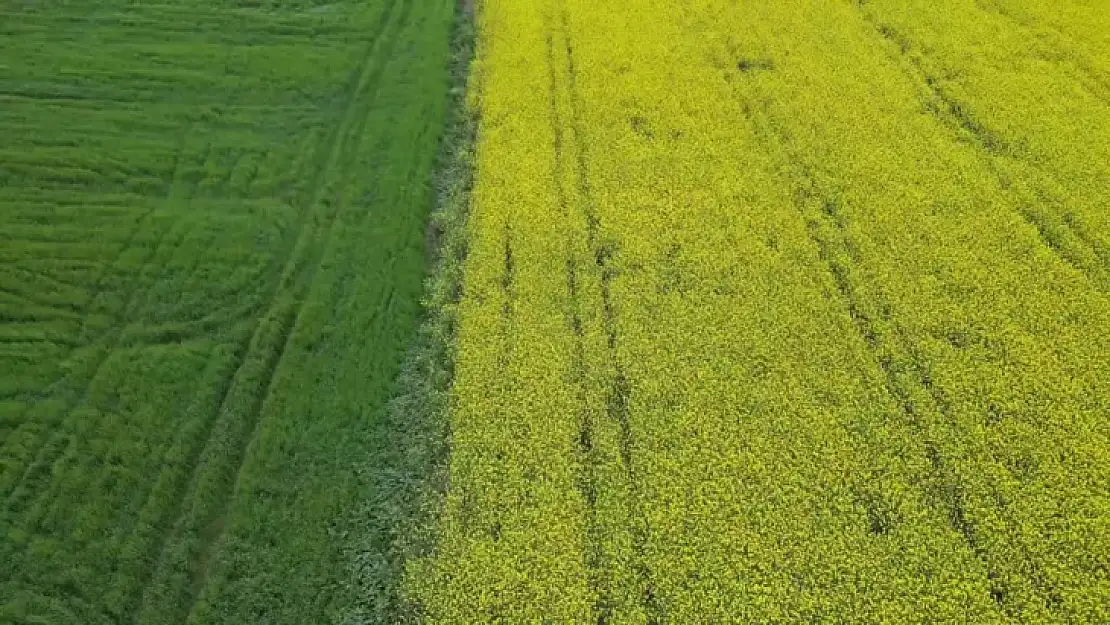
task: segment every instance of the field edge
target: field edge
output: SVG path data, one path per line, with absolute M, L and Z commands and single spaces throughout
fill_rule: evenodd
M 462 296 L 463 266 L 467 251 L 467 225 L 474 172 L 473 153 L 477 129 L 477 108 L 468 101 L 470 73 L 475 50 L 475 8 L 472 0 L 458 0 L 451 34 L 447 117 L 433 175 L 435 195 L 425 234 L 427 269 L 416 337 L 405 357 L 381 425 L 376 432 L 378 452 L 363 468 L 372 487 L 367 501 L 357 512 L 357 524 L 363 528 L 347 556 L 355 595 L 361 599 L 339 621 L 345 625 L 368 623 L 421 623 L 423 608 L 402 590 L 408 562 L 431 553 L 435 547 L 435 529 L 448 484 L 447 463 L 450 449 L 449 394 L 454 374 L 457 305 Z

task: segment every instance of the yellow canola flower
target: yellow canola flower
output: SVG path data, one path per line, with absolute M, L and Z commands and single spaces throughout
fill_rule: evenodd
M 1098 281 L 1097 253 L 1077 262 L 1050 246 L 1024 210 L 1052 216 L 1051 197 L 1034 186 L 1065 177 L 1070 163 L 1043 152 L 1059 171 L 1007 188 L 1003 175 L 1026 165 L 990 146 L 905 55 L 883 16 L 896 3 L 816 0 L 791 3 L 544 0 L 488 0 L 479 7 L 480 38 L 473 99 L 482 112 L 452 410 L 451 482 L 435 554 L 410 566 L 406 587 L 433 623 L 518 623 L 1101 622 L 1109 617 L 1107 415 L 1110 303 Z M 1102 228 L 1092 212 L 1076 216 L 1087 229 Z

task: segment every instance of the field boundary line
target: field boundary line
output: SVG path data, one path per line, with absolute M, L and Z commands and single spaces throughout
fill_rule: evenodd
M 381 71 L 389 60 L 399 29 L 403 27 L 414 0 L 394 0 L 385 12 L 382 29 L 373 39 L 362 60 L 355 89 L 347 107 L 325 171 L 339 170 L 338 194 L 342 188 L 342 182 L 350 173 L 347 166 L 338 160 L 346 153 L 360 145 L 368 111 L 376 98 Z M 221 530 L 206 542 L 199 560 L 205 580 L 210 571 L 213 552 L 222 538 L 225 522 L 240 487 L 241 474 L 248 456 L 248 451 L 257 437 L 262 423 L 261 416 L 272 389 L 281 361 L 290 347 L 306 303 L 310 295 L 317 271 L 330 246 L 344 206 L 342 197 L 336 197 L 332 205 L 333 210 L 324 228 L 323 240 L 308 263 L 307 272 L 290 317 L 281 326 L 284 335 L 280 342 L 280 347 L 264 374 L 262 391 L 248 417 L 252 424 L 251 431 L 238 457 L 232 489 L 227 494 L 221 517 L 213 523 Z M 331 190 L 326 186 L 318 188 L 313 206 L 323 202 Z M 364 91 L 369 91 L 369 100 L 364 106 L 356 108 L 355 104 L 360 100 L 365 100 Z M 194 594 L 190 615 L 199 595 L 199 591 Z M 396 16 L 398 3 L 401 7 L 400 17 Z M 350 134 L 353 123 L 355 134 Z M 353 138 L 353 147 L 347 144 Z
M 437 549 L 439 524 L 450 480 L 450 399 L 454 376 L 458 319 L 467 247 L 467 229 L 475 169 L 474 153 L 479 115 L 477 102 L 472 106 L 468 96 L 480 95 L 480 73 L 471 73 L 477 39 L 475 5 L 468 0 L 454 2 L 447 68 L 448 86 L 445 95 L 445 126 L 437 146 L 430 211 L 425 228 L 425 276 L 414 342 L 405 355 L 383 413 L 383 421 L 370 432 L 374 451 L 356 470 L 367 479 L 369 496 L 351 511 L 354 540 L 344 549 L 354 601 L 337 621 L 345 625 L 380 622 L 411 624 L 422 622 L 427 606 L 406 590 L 406 578 Z

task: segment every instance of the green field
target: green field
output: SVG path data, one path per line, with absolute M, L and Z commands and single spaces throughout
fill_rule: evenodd
M 448 44 L 455 5 L 447 1 L 388 0 L 332 3 L 5 3 L 0 20 L 0 391 L 0 623 L 321 623 L 337 620 L 361 591 L 351 580 L 352 533 L 374 463 L 375 431 L 405 350 L 414 334 L 425 261 L 425 219 L 431 204 L 431 176 L 446 107 Z
M 1110 4 L 1103 0 L 349 0 L 331 3 L 108 3 L 8 2 L 0 8 L 0 624 L 154 624 L 579 623 L 588 625 L 885 623 L 1037 625 L 1110 623 Z

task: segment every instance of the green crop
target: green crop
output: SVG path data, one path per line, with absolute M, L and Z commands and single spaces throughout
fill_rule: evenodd
M 0 433 L 0 621 L 55 623 L 321 623 L 335 618 L 357 598 L 347 551 L 362 541 L 360 507 L 370 497 L 364 470 L 379 468 L 381 417 L 405 348 L 413 336 L 424 269 L 424 232 L 433 163 L 444 117 L 452 2 L 389 0 L 365 3 L 8 3 L 0 20 Z
M 368 3 L 11 4 L 0 17 L 0 546 L 0 622 L 177 623 L 1110 623 L 1110 14 L 1095 0 L 620 0 L 379 1 Z M 465 42 L 475 10 L 475 58 Z M 425 231 L 436 189 L 440 208 Z

